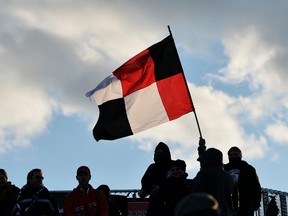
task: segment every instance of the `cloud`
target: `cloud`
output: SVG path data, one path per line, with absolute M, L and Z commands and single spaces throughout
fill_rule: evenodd
M 288 126 L 284 123 L 280 122 L 282 123 L 277 123 L 269 125 L 266 130 L 267 135 L 273 140 L 280 144 L 286 144 L 287 146 L 288 140 Z
M 258 136 L 256 134 L 245 131 L 242 119 L 237 117 L 238 113 L 231 108 L 238 102 L 235 98 L 229 96 L 223 92 L 215 90 L 211 87 L 198 87 L 190 83 L 189 86 L 194 98 L 194 103 L 203 137 L 206 141 L 207 149 L 212 147 L 220 149 L 224 155 L 224 159 L 227 160 L 225 156 L 231 146 L 237 146 L 241 148 L 246 158 L 263 158 L 268 149 L 266 138 L 263 136 Z M 196 161 L 198 153 L 197 151 L 199 134 L 195 118 L 193 113 L 189 113 L 179 119 L 135 135 L 131 137 L 131 140 L 137 141 L 143 150 L 151 151 L 157 142 L 162 141 L 169 145 L 173 153 L 174 158 L 181 158 L 188 162 L 189 166 L 188 169 L 198 168 L 198 162 Z
M 283 120 L 283 116 L 287 116 L 287 100 L 285 96 L 287 75 L 286 71 L 287 65 L 287 31 L 282 25 L 286 17 L 287 6 L 263 1 L 261 5 L 249 2 L 211 3 L 208 8 L 206 2 L 195 3 L 191 1 L 176 2 L 172 1 L 156 1 L 151 5 L 146 3 L 119 1 L 112 4 L 108 1 L 26 1 L 5 1 L 0 10 L 0 56 L 2 61 L 0 65 L 1 87 L 1 97 L 5 98 L 6 104 L 1 109 L 0 138 L 1 145 L 5 151 L 12 145 L 26 146 L 32 137 L 42 133 L 56 112 L 66 115 L 77 115 L 86 120 L 91 116 L 95 117 L 95 103 L 90 103 L 84 94 L 93 88 L 122 63 L 168 34 L 165 26 L 170 25 L 176 42 L 192 59 L 194 55 L 207 61 L 222 62 L 217 78 L 229 87 L 244 83 L 249 87 L 246 96 L 240 93 L 233 95 L 210 84 L 200 86 L 189 84 L 196 106 L 202 132 L 208 146 L 216 146 L 224 152 L 232 145 L 239 145 L 251 157 L 262 158 L 268 149 L 267 136 L 272 137 L 273 127 L 268 127 L 270 119 Z M 139 141 L 141 149 L 151 150 L 157 140 L 171 142 L 175 148 L 175 157 L 182 156 L 191 161 L 190 152 L 195 159 L 199 133 L 192 113 L 180 119 L 144 132 L 130 139 Z M 266 123 L 257 134 L 248 129 L 257 127 L 257 122 Z M 35 118 L 30 117 L 37 110 Z M 22 91 L 12 91 L 16 87 Z M 6 119 L 11 115 L 11 122 Z M 27 102 L 30 106 L 25 106 Z
M 43 132 L 52 117 L 53 101 L 38 88 L 22 85 L 21 80 L 15 78 L 5 79 L 2 77 L 0 82 L 0 86 L 5 90 L 0 91 L 0 97 L 2 101 L 0 109 L 0 144 L 1 148 L 0 153 L 4 153 L 8 150 L 16 149 L 21 146 L 26 147 L 30 145 L 30 139 Z

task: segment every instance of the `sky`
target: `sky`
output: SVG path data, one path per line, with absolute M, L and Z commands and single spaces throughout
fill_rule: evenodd
M 194 178 L 200 168 L 197 160 L 197 148 L 200 134 L 196 122 L 194 113 L 189 113 L 176 120 L 161 125 L 131 136 L 112 141 L 101 140 L 97 143 L 91 134 L 99 114 L 97 104 L 85 96 L 85 93 L 93 89 L 106 77 L 130 58 L 169 35 L 168 24 L 171 29 L 196 111 L 202 135 L 208 148 L 213 147 L 223 151 L 224 163 L 228 161 L 227 152 L 230 147 L 237 146 L 242 150 L 243 159 L 255 167 L 262 187 L 287 192 L 288 165 L 288 95 L 287 74 L 288 62 L 288 29 L 286 24 L 288 16 L 288 2 L 281 0 L 274 1 L 264 0 L 201 1 L 181 0 L 177 1 L 165 0 L 152 1 L 128 0 L 103 1 L 95 0 L 0 0 L 0 162 L 0 167 L 6 169 L 10 181 L 19 187 L 25 185 L 27 173 L 34 168 L 41 168 L 44 173 L 44 185 L 51 190 L 70 190 L 77 186 L 76 169 L 82 165 L 90 166 L 92 174 L 91 184 L 96 188 L 101 184 L 108 184 L 112 190 L 140 189 L 142 176 L 147 168 L 153 161 L 154 148 L 161 141 L 168 145 L 173 159 L 182 159 L 186 161 L 188 178 Z

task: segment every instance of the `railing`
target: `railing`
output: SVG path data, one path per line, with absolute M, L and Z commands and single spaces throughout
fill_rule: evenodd
M 268 212 L 268 205 L 271 200 L 274 196 L 276 203 L 277 207 L 279 210 L 279 211 L 278 215 L 285 216 L 287 216 L 287 199 L 288 193 L 286 192 L 279 191 L 270 189 L 262 188 L 262 197 L 261 206 L 259 210 L 256 213 L 257 216 L 266 216 Z
M 138 195 L 138 189 L 126 190 L 111 190 L 111 194 L 115 199 L 120 198 L 119 201 L 123 202 L 123 197 L 125 199 L 124 201 L 127 203 L 126 208 L 127 213 L 123 216 L 127 215 L 128 216 L 146 216 L 146 210 L 148 202 L 148 199 L 141 199 Z M 269 212 L 268 205 L 273 197 L 275 198 L 277 208 L 279 209 L 278 215 L 284 216 L 288 216 L 287 211 L 287 201 L 288 193 L 286 192 L 278 191 L 270 189 L 262 188 L 261 206 L 258 211 L 255 212 L 255 216 L 267 216 L 268 210 Z M 51 191 L 52 193 L 57 199 L 58 204 L 60 208 L 61 212 L 63 212 L 63 203 L 65 195 L 71 191 Z
M 287 201 L 288 193 L 286 192 L 279 191 L 270 189 L 262 188 L 261 206 L 258 211 L 255 212 L 255 216 L 265 216 L 267 215 L 267 211 L 268 205 L 272 198 L 273 197 L 275 198 L 276 204 L 279 211 L 278 215 L 284 216 L 288 216 L 287 209 L 287 205 L 288 205 Z M 112 194 L 125 196 L 131 200 L 131 202 L 134 198 L 136 200 L 140 199 L 137 193 L 139 190 L 134 189 L 136 190 L 111 190 Z M 137 214 L 132 214 L 135 215 Z

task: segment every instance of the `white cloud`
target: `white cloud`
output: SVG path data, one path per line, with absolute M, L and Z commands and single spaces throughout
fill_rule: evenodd
M 266 130 L 267 135 L 273 140 L 280 144 L 288 144 L 288 126 L 284 123 L 275 123 L 277 124 L 272 124 L 267 127 Z
M 15 80 L 5 79 L 7 80 L 1 78 L 0 85 L 2 90 L 0 92 L 0 97 L 2 101 L 0 108 L 0 144 L 1 148 L 0 153 L 3 153 L 16 147 L 25 146 L 29 145 L 31 137 L 34 137 L 43 131 L 46 127 L 48 122 L 51 120 L 53 107 L 53 103 L 49 97 L 38 88 L 22 85 L 21 80 L 13 79 Z

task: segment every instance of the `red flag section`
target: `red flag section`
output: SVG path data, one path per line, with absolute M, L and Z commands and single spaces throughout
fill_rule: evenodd
M 98 141 L 101 139 L 112 140 L 132 135 L 158 125 L 178 118 L 194 110 L 189 92 L 183 71 L 172 36 L 170 35 L 163 40 L 155 44 L 133 57 L 113 72 L 110 76 L 105 79 L 93 90 L 87 93 L 86 96 L 94 98 L 99 108 L 99 118 L 93 130 L 93 136 Z

